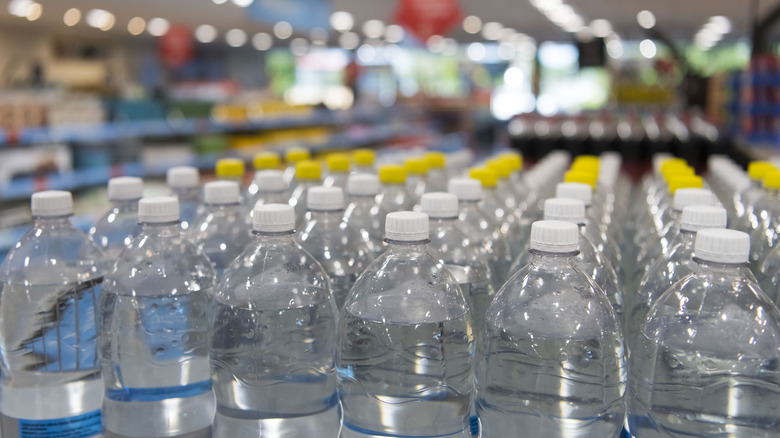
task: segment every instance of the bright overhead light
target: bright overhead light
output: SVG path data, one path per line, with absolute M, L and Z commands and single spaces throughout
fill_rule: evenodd
M 614 39 L 606 42 L 606 50 L 608 55 L 613 58 L 617 59 L 621 58 L 624 52 L 622 42 L 618 39 Z
M 434 53 L 441 53 L 444 48 L 444 37 L 437 35 L 433 35 L 426 40 L 426 46 L 428 50 Z
M 479 33 L 482 28 L 482 21 L 478 16 L 471 15 L 464 18 L 462 25 L 464 31 L 470 34 L 475 34 Z
M 362 30 L 365 36 L 369 38 L 379 38 L 383 35 L 385 28 L 385 24 L 380 20 L 373 19 L 365 22 L 362 27 Z
M 156 17 L 149 20 L 147 24 L 147 32 L 152 35 L 158 37 L 162 36 L 166 34 L 170 28 L 170 24 L 167 19 Z
M 360 42 L 360 37 L 357 33 L 353 32 L 347 32 L 340 35 L 338 40 L 340 46 L 344 49 L 349 50 L 353 50 L 359 46 Z
M 63 17 L 64 24 L 70 27 L 74 26 L 80 22 L 81 18 L 81 13 L 79 9 L 75 8 L 69 8 L 65 13 Z
M 34 2 L 27 8 L 26 20 L 30 21 L 34 21 L 40 18 L 43 11 L 43 7 L 40 3 Z
M 594 36 L 592 31 L 590 27 L 582 27 L 577 31 L 575 33 L 575 38 L 579 41 L 583 43 L 588 43 L 594 40 Z
M 290 43 L 290 50 L 293 54 L 297 56 L 301 56 L 307 53 L 309 48 L 309 43 L 305 38 L 300 37 L 292 39 Z
M 497 22 L 488 22 L 483 25 L 481 32 L 482 37 L 488 40 L 498 40 L 501 36 L 504 28 L 502 24 Z
M 208 24 L 204 24 L 197 27 L 194 32 L 194 35 L 197 41 L 204 44 L 213 42 L 217 37 L 218 32 L 214 26 Z
M 651 11 L 647 10 L 641 10 L 637 15 L 637 21 L 640 26 L 645 29 L 649 29 L 653 28 L 656 24 L 656 17 Z
M 469 45 L 467 49 L 467 55 L 469 59 L 475 62 L 478 62 L 484 59 L 486 52 L 485 46 L 481 43 L 475 42 Z
M 252 39 L 252 44 L 255 49 L 260 51 L 264 51 L 270 49 L 273 43 L 273 40 L 270 34 L 261 32 L 254 35 Z
M 291 37 L 293 33 L 293 29 L 292 25 L 288 22 L 284 21 L 278 21 L 273 27 L 273 32 L 276 37 L 283 40 Z
M 227 0 L 212 0 L 213 3 L 219 5 L 223 4 L 227 2 Z
M 330 23 L 331 27 L 339 32 L 343 33 L 348 32 L 353 28 L 354 24 L 354 19 L 352 14 L 348 12 L 344 11 L 336 11 L 331 14 L 330 19 Z
M 373 61 L 376 55 L 376 49 L 371 45 L 365 44 L 360 46 L 357 50 L 357 55 L 358 59 L 365 63 L 369 63 Z
M 226 41 L 228 45 L 235 48 L 243 46 L 247 40 L 247 36 L 246 32 L 241 29 L 231 29 L 226 32 L 225 37 Z
M 10 14 L 18 17 L 23 18 L 27 16 L 29 8 L 35 3 L 31 0 L 11 0 L 8 5 L 8 10 Z
M 232 1 L 236 6 L 243 7 L 247 7 L 251 5 L 254 1 L 255 0 L 232 0 Z
M 86 21 L 88 25 L 94 28 L 102 29 L 110 25 L 113 26 L 114 17 L 111 13 L 105 10 L 101 9 L 92 9 L 87 12 L 86 17 Z
M 146 26 L 146 22 L 143 18 L 139 17 L 135 17 L 128 21 L 127 29 L 130 34 L 136 36 L 142 34 L 145 30 Z
M 639 48 L 642 56 L 648 59 L 652 59 L 656 56 L 657 50 L 655 43 L 652 40 L 646 39 L 641 42 Z
M 523 85 L 525 75 L 521 69 L 515 66 L 513 66 L 506 69 L 503 76 L 504 82 L 507 86 L 512 87 L 519 87 Z
M 508 42 L 503 42 L 498 45 L 497 52 L 498 56 L 503 60 L 508 61 L 514 58 L 517 50 L 515 44 Z
M 405 31 L 403 27 L 396 24 L 391 25 L 387 26 L 384 32 L 385 40 L 390 43 L 397 43 L 403 40 L 405 36 Z
M 709 23 L 715 31 L 721 34 L 726 34 L 730 32 L 732 27 L 731 22 L 727 17 L 723 16 L 714 16 L 710 18 Z
M 385 59 L 390 60 L 394 59 L 397 56 L 401 53 L 401 51 L 400 47 L 396 44 L 391 43 L 391 44 L 386 45 L 383 50 L 383 55 Z
M 592 32 L 595 37 L 600 38 L 606 38 L 612 31 L 612 25 L 608 20 L 604 19 L 598 19 L 591 21 L 590 26 Z

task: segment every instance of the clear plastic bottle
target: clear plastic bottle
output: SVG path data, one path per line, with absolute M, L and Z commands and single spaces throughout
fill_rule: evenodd
M 753 213 L 753 207 L 764 195 L 762 180 L 766 172 L 772 170 L 776 170 L 775 166 L 770 162 L 764 161 L 755 161 L 748 164 L 748 175 L 751 181 L 751 185 L 744 190 L 735 194 L 735 199 L 734 201 L 739 219 L 738 223 L 735 224 L 735 228 L 742 231 L 749 232 L 756 228 L 758 224 L 757 219 Z
M 353 173 L 364 174 L 376 174 L 377 170 L 375 166 L 376 158 L 376 152 L 371 149 L 363 148 L 354 150 L 352 155 L 354 163 Z
M 293 190 L 288 202 L 295 210 L 297 224 L 295 229 L 302 230 L 306 223 L 307 199 L 307 194 L 310 187 L 320 186 L 322 183 L 322 171 L 320 163 L 314 161 L 306 160 L 297 162 L 295 173 L 296 178 Z
M 214 401 L 208 363 L 208 323 L 216 274 L 208 258 L 179 229 L 179 203 L 172 197 L 142 198 L 139 204 L 139 219 L 143 230 L 121 254 L 112 272 L 107 275 L 100 298 L 98 319 L 100 360 L 105 390 L 103 409 L 103 425 L 107 437 L 168 437 L 209 438 L 214 411 Z
M 455 194 L 458 198 L 460 211 L 458 226 L 465 235 L 479 243 L 487 255 L 492 277 L 494 289 L 497 290 L 501 287 L 508 276 L 513 259 L 509 244 L 501 232 L 496 218 L 488 214 L 478 206 L 484 196 L 481 184 L 478 180 L 470 178 L 454 178 L 449 180 L 449 192 Z
M 341 438 L 418 437 L 471 437 L 469 420 L 474 386 L 474 336 L 471 314 L 466 299 L 449 271 L 427 251 L 429 220 L 425 214 L 414 212 L 396 212 L 388 214 L 386 224 L 387 250 L 375 260 L 357 281 L 342 311 L 339 330 L 339 352 L 337 358 L 340 397 L 344 417 Z
M 217 405 L 213 437 L 219 438 L 272 437 L 311 437 L 336 438 L 339 432 L 340 418 L 336 388 L 335 358 L 337 342 L 338 310 L 325 273 L 319 263 L 295 241 L 294 208 L 285 204 L 265 204 L 257 207 L 253 216 L 254 236 L 252 243 L 226 271 L 215 297 L 214 315 L 211 321 L 209 350 L 212 378 Z
M 500 158 L 494 158 L 486 161 L 486 167 L 495 171 L 497 175 L 496 194 L 499 200 L 502 201 L 505 207 L 508 212 L 515 212 L 519 205 L 518 201 L 512 188 L 511 184 L 512 165 L 508 162 Z
M 243 209 L 239 202 L 239 187 L 237 183 L 230 181 L 212 181 L 204 185 L 204 205 L 187 234 L 198 247 L 211 261 L 217 273 L 217 282 L 221 278 L 224 271 L 245 248 L 249 237 L 249 231 L 245 226 L 246 222 Z
M 200 196 L 201 189 L 198 169 L 194 167 L 183 166 L 169 168 L 166 174 L 166 183 L 171 192 L 171 195 L 178 199 L 180 207 L 180 225 L 183 230 L 187 230 L 197 214 L 201 203 Z
M 101 291 L 101 284 L 109 267 L 105 256 L 98 246 L 69 222 L 72 211 L 72 198 L 69 192 L 47 191 L 35 193 L 32 197 L 33 225 L 7 255 L 0 269 L 0 392 L 0 433 L 5 437 L 22 437 L 59 438 L 64 436 L 97 437 L 101 434 L 102 384 L 96 346 L 95 304 Z
M 633 348 L 641 327 L 651 307 L 663 293 L 678 281 L 695 270 L 695 264 L 692 259 L 694 254 L 694 244 L 696 232 L 702 229 L 713 228 L 726 228 L 727 214 L 725 209 L 719 207 L 696 205 L 683 208 L 681 225 L 677 235 L 671 242 L 670 250 L 651 265 L 640 282 L 637 290 L 634 295 L 628 317 L 626 331 L 626 343 L 628 347 Z
M 761 263 L 770 250 L 774 247 L 780 230 L 780 171 L 774 170 L 770 170 L 764 173 L 763 184 L 765 195 L 754 204 L 753 213 L 757 221 L 757 227 L 750 233 L 751 239 L 751 254 L 750 258 L 751 268 L 756 272 L 759 272 Z
M 99 218 L 95 224 L 89 231 L 89 237 L 102 248 L 109 261 L 115 260 L 121 252 L 140 231 L 140 226 L 138 222 L 138 200 L 143 196 L 143 181 L 136 177 L 119 177 L 108 180 L 108 198 L 111 203 L 111 207 L 104 215 Z
M 379 170 L 379 177 L 382 188 L 379 197 L 379 202 L 382 209 L 387 212 L 403 211 L 412 210 L 414 206 L 415 202 L 408 193 L 405 186 L 407 174 L 404 167 L 399 165 L 384 165 Z
M 428 167 L 428 172 L 426 188 L 426 192 L 446 192 L 448 188 L 448 176 L 446 167 L 447 161 L 447 156 L 441 152 L 434 151 L 426 153 L 425 157 Z
M 338 187 L 315 186 L 310 188 L 307 198 L 308 206 L 307 223 L 300 235 L 300 243 L 321 265 L 330 279 L 332 292 L 338 306 L 342 307 L 350 290 L 358 277 L 374 258 L 374 253 L 363 240 L 359 230 L 344 220 L 345 204 L 343 190 Z
M 324 179 L 323 185 L 339 187 L 343 189 L 346 187 L 348 177 L 350 173 L 350 158 L 348 154 L 344 153 L 331 153 L 326 158 L 326 164 L 328 169 L 328 173 Z
M 258 205 L 263 205 L 273 203 L 288 203 L 289 199 L 287 190 L 289 186 L 284 182 L 282 171 L 276 170 L 264 170 L 256 172 L 253 183 L 257 185 L 257 190 L 254 196 L 249 202 L 254 208 Z M 253 211 L 249 214 L 253 217 Z
M 375 199 L 380 189 L 378 176 L 371 174 L 351 174 L 348 180 L 346 192 L 348 203 L 344 213 L 344 218 L 348 225 L 359 230 L 363 239 L 377 257 L 384 249 L 384 230 L 386 213 Z
M 617 317 L 604 293 L 577 265 L 575 257 L 581 236 L 576 224 L 559 221 L 539 221 L 532 225 L 531 251 L 534 255 L 532 262 L 512 277 L 497 294 L 486 315 L 486 327 L 477 357 L 477 406 L 482 438 L 504 438 L 514 436 L 556 438 L 573 437 L 617 437 L 623 426 L 625 411 L 624 397 L 626 381 L 625 353 Z
M 494 170 L 486 168 L 475 168 L 470 171 L 471 178 L 481 181 L 483 197 L 480 206 L 487 214 L 495 217 L 499 224 L 499 228 L 502 234 L 507 240 L 509 244 L 512 258 L 514 258 L 522 252 L 523 248 L 519 247 L 522 239 L 522 229 L 520 225 L 520 219 L 514 214 L 514 210 L 507 207 L 497 190 L 498 174 Z
M 404 163 L 404 167 L 406 171 L 406 189 L 408 194 L 413 200 L 418 206 L 422 196 L 426 191 L 426 186 L 428 178 L 428 164 L 426 158 L 409 158 Z
M 281 164 L 281 160 L 278 154 L 274 152 L 267 151 L 256 154 L 253 160 L 253 165 L 255 169 L 255 174 L 253 179 L 247 188 L 246 197 L 247 197 L 246 208 L 247 213 L 251 214 L 259 196 L 260 191 L 263 190 L 261 185 L 262 181 L 258 177 L 261 172 L 268 171 L 279 171 Z
M 629 429 L 634 437 L 651 438 L 714 437 L 718 436 L 774 438 L 780 436 L 780 396 L 780 371 L 777 366 L 780 361 L 780 317 L 777 309 L 754 281 L 747 266 L 749 250 L 749 235 L 738 231 L 721 229 L 706 229 L 698 232 L 695 241 L 695 272 L 678 282 L 656 300 L 641 328 L 638 343 L 631 355 L 629 398 Z
M 585 205 L 582 201 L 568 198 L 550 198 L 545 201 L 545 220 L 555 220 L 575 223 L 580 229 L 579 251 L 575 258 L 578 267 L 592 279 L 606 295 L 621 325 L 623 324 L 625 315 L 625 299 L 615 271 L 610 262 L 594 245 L 585 234 L 586 224 L 585 214 L 586 210 Z M 532 262 L 535 254 L 527 249 L 517 258 L 510 269 L 510 276 Z

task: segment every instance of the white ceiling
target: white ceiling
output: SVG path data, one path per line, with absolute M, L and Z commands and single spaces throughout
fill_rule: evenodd
M 87 37 L 116 39 L 151 38 L 147 35 L 133 38 L 126 30 L 126 24 L 131 17 L 140 16 L 144 18 L 162 17 L 174 22 L 188 25 L 213 24 L 222 34 L 230 28 L 242 28 L 248 32 L 269 31 L 269 27 L 252 21 L 244 15 L 245 11 L 229 2 L 218 6 L 210 0 L 38 0 L 44 7 L 42 18 L 34 22 L 12 16 L 7 11 L 8 0 L 0 0 L 0 28 L 26 30 L 56 35 L 79 35 Z M 673 39 L 690 40 L 711 15 L 723 15 L 731 18 L 733 29 L 728 38 L 736 38 L 750 35 L 751 7 L 755 4 L 761 17 L 780 4 L 780 0 L 567 0 L 586 20 L 605 18 L 611 21 L 615 30 L 625 39 L 636 39 L 645 35 L 636 23 L 636 13 L 643 9 L 650 9 L 655 13 L 659 27 Z M 567 40 L 571 37 L 558 29 L 525 0 L 460 0 L 464 13 L 477 15 L 485 21 L 496 21 L 542 40 Z M 397 4 L 394 0 L 333 0 L 333 10 L 345 10 L 354 14 L 357 23 L 374 18 L 390 21 Z M 83 11 L 97 7 L 112 11 L 117 17 L 117 26 L 108 32 L 89 28 L 83 21 L 73 28 L 66 27 L 61 18 L 69 7 L 77 7 Z M 460 30 L 459 25 L 451 34 L 462 42 L 475 38 Z

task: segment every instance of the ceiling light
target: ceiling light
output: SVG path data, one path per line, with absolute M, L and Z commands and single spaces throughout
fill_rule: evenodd
M 101 9 L 91 9 L 86 16 L 86 21 L 89 26 L 100 29 L 103 29 L 110 26 L 113 27 L 113 21 L 115 21 L 115 17 L 109 12 L 105 10 Z
M 348 12 L 344 11 L 337 11 L 332 13 L 330 17 L 330 23 L 331 27 L 339 32 L 343 33 L 348 32 L 353 28 L 354 24 L 354 19 L 352 14 Z
M 357 48 L 360 43 L 360 38 L 358 34 L 354 32 L 347 32 L 340 35 L 338 41 L 341 47 L 347 50 L 353 50 Z
M 592 32 L 595 37 L 600 38 L 606 38 L 612 31 L 612 25 L 608 20 L 604 19 L 598 19 L 591 21 L 590 26 Z
M 81 18 L 81 13 L 79 9 L 75 8 L 69 8 L 65 13 L 63 17 L 64 24 L 70 27 L 74 26 L 80 22 Z
M 646 39 L 641 42 L 639 48 L 641 53 L 643 57 L 650 59 L 654 58 L 656 56 L 657 50 L 655 43 L 652 40 Z
M 139 35 L 144 32 L 146 26 L 146 22 L 143 18 L 139 17 L 135 17 L 128 21 L 127 29 L 129 33 L 135 36 Z
M 233 3 L 237 6 L 242 7 L 246 7 L 250 6 L 253 2 L 255 0 L 232 0 Z
M 362 30 L 365 36 L 369 38 L 379 38 L 383 35 L 385 28 L 385 24 L 380 20 L 373 19 L 365 22 L 362 27 Z
M 464 18 L 462 25 L 464 31 L 470 34 L 475 34 L 479 33 L 482 28 L 482 21 L 478 16 L 471 15 Z
M 508 61 L 514 58 L 516 51 L 516 47 L 514 43 L 508 42 L 503 42 L 498 45 L 497 52 L 498 56 L 503 60 Z
M 252 44 L 255 49 L 260 51 L 264 51 L 270 49 L 273 43 L 273 40 L 270 34 L 261 32 L 254 35 L 252 39 Z
M 273 27 L 273 32 L 276 37 L 283 40 L 291 37 L 293 33 L 293 29 L 292 25 L 288 22 L 284 21 L 278 21 Z
M 713 28 L 717 32 L 721 34 L 726 34 L 730 32 L 732 27 L 730 21 L 727 17 L 723 16 L 714 16 L 710 18 L 709 23 Z
M 364 44 L 358 48 L 357 52 L 357 56 L 361 61 L 365 63 L 369 63 L 373 61 L 376 55 L 376 50 L 372 45 Z
M 28 15 L 28 10 L 34 2 L 31 0 L 11 0 L 8 5 L 8 10 L 10 14 L 18 17 L 23 18 Z
M 622 42 L 618 39 L 614 39 L 607 42 L 606 45 L 607 54 L 611 57 L 615 59 L 621 58 L 624 52 Z
M 159 37 L 165 35 L 168 31 L 170 27 L 170 23 L 164 18 L 155 17 L 149 20 L 147 26 L 147 32 L 152 35 Z
M 393 24 L 386 27 L 384 33 L 386 41 L 390 43 L 397 43 L 403 40 L 405 36 L 405 31 L 403 27 L 397 24 Z
M 225 37 L 226 41 L 228 45 L 235 48 L 243 46 L 247 40 L 247 36 L 246 32 L 241 29 L 231 29 L 226 32 Z
M 34 21 L 40 18 L 42 14 L 43 10 L 43 6 L 39 3 L 33 2 L 27 9 L 26 17 L 28 21 Z
M 299 37 L 293 39 L 290 43 L 290 50 L 294 55 L 298 56 L 302 56 L 308 52 L 309 44 L 305 38 Z
M 651 11 L 647 10 L 641 10 L 637 15 L 637 21 L 640 26 L 645 29 L 649 29 L 653 28 L 656 24 L 656 20 L 655 15 Z
M 220 5 L 226 3 L 227 0 L 212 0 L 214 4 Z
M 488 22 L 483 25 L 481 32 L 482 37 L 488 40 L 497 40 L 501 37 L 503 29 L 504 28 L 502 24 L 497 22 Z
M 426 46 L 428 50 L 434 53 L 441 53 L 444 48 L 444 38 L 439 35 L 433 35 L 426 40 Z
M 194 32 L 194 35 L 197 41 L 201 43 L 210 43 L 214 41 L 217 37 L 218 32 L 214 26 L 208 24 L 204 24 L 197 27 Z
M 467 49 L 467 55 L 469 59 L 475 62 L 478 62 L 484 59 L 486 52 L 485 46 L 482 43 L 476 42 L 470 44 Z

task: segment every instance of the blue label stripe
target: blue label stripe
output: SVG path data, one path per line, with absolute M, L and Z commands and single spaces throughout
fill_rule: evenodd
M 36 420 L 31 420 L 19 419 L 19 438 L 87 438 L 102 434 L 102 426 L 101 411 L 97 410 L 86 414 L 72 417 L 58 419 Z
M 197 396 L 212 390 L 211 379 L 186 385 L 166 387 L 144 388 L 127 388 L 108 390 L 106 392 L 106 397 L 112 400 L 124 402 L 140 401 L 141 402 L 150 402 L 161 401 L 174 398 L 183 398 Z

